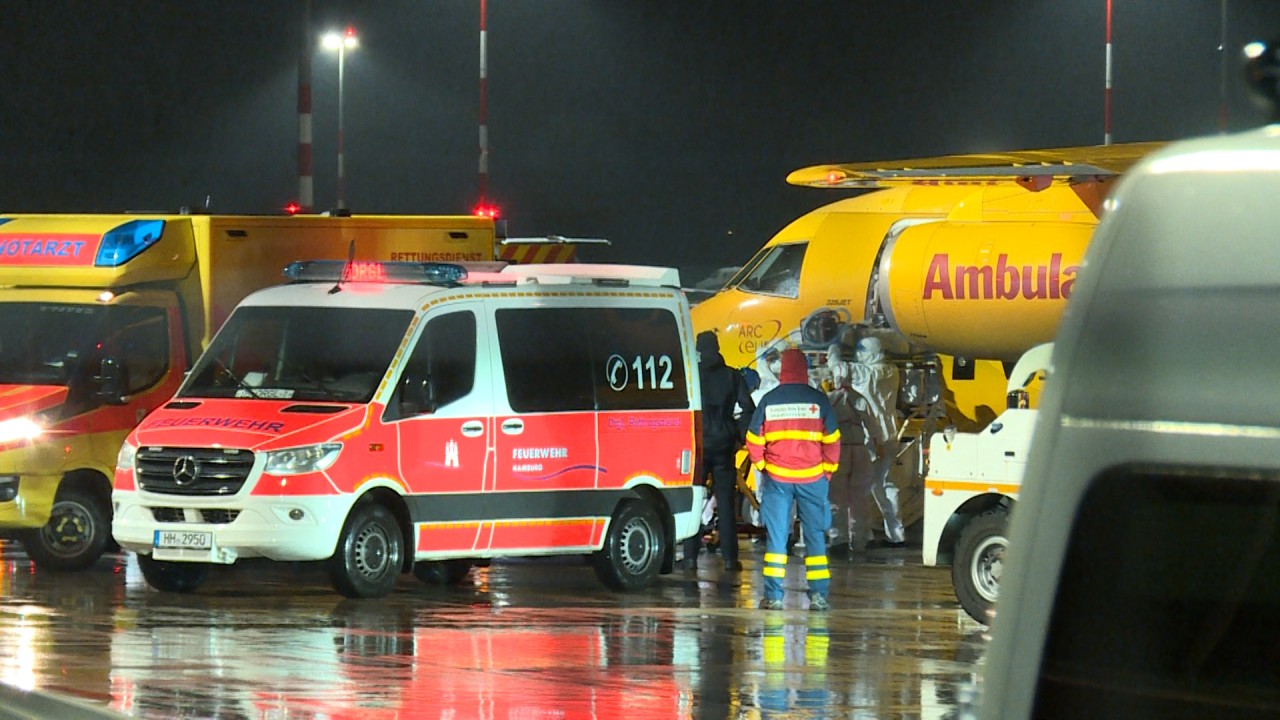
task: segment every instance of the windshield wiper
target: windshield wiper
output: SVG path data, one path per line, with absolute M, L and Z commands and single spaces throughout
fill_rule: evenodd
M 239 388 L 244 390 L 250 394 L 253 398 L 261 400 L 263 396 L 259 395 L 252 386 L 248 384 L 245 380 L 227 367 L 219 358 L 215 357 L 214 362 L 225 374 L 231 377 L 235 381 Z

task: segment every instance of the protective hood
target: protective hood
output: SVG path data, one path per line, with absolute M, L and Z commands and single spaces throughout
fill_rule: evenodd
M 807 362 L 803 353 L 799 349 L 792 348 L 784 351 L 781 356 L 781 370 L 779 376 L 780 382 L 784 384 L 792 383 L 807 384 L 809 379 L 808 375 Z
M 695 345 L 698 355 L 698 365 L 705 369 L 725 364 L 721 354 L 718 339 L 713 331 L 704 331 L 697 336 Z
M 756 369 L 759 375 L 760 381 L 756 390 L 752 392 L 752 399 L 758 404 L 763 396 L 780 384 L 778 376 L 779 367 L 778 362 L 779 349 L 775 346 L 771 346 L 760 349 L 756 357 Z
M 875 337 L 866 337 L 859 340 L 856 347 L 854 358 L 856 362 L 868 364 L 875 364 L 884 361 L 884 356 L 881 341 Z

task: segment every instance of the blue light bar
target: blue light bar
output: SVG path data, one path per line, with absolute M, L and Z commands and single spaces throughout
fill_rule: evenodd
M 162 235 L 165 222 L 161 220 L 133 220 L 117 227 L 104 234 L 95 259 L 95 265 L 101 267 L 116 267 L 127 262 L 158 241 Z
M 294 261 L 284 268 L 283 276 L 293 282 L 358 282 L 381 283 L 420 283 L 438 285 L 456 285 L 466 280 L 469 274 L 463 266 L 451 263 L 391 261 L 363 261 L 312 260 L 308 261 Z

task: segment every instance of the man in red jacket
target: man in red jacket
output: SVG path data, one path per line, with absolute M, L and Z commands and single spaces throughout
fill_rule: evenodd
M 802 351 L 789 349 L 782 353 L 779 386 L 762 397 L 752 417 L 746 440 L 746 446 L 753 466 L 761 471 L 763 486 L 761 513 L 765 525 L 767 541 L 764 568 L 764 597 L 759 604 L 762 609 L 781 609 L 786 566 L 790 511 L 793 502 L 797 505 L 806 551 L 805 567 L 811 610 L 828 610 L 829 571 L 826 553 L 826 533 L 832 520 L 828 501 L 829 476 L 839 467 L 840 435 L 835 415 L 826 395 L 808 384 L 807 363 Z

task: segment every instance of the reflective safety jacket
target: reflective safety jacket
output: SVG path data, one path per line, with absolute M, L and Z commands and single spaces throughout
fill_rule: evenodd
M 826 395 L 822 392 L 805 384 L 788 383 L 779 386 L 765 395 L 757 406 L 746 437 L 746 446 L 752 465 L 777 481 L 799 483 L 812 482 L 832 473 L 838 468 L 840 449 L 840 434 L 834 412 Z

